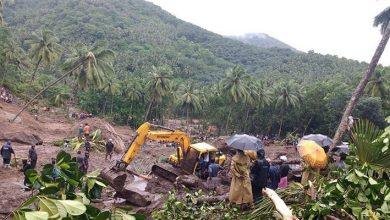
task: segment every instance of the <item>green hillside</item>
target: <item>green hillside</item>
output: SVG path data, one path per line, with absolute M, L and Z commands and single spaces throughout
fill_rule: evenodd
M 62 44 L 67 48 L 78 42 L 87 42 L 91 43 L 101 40 L 109 40 L 110 46 L 118 55 L 115 66 L 116 72 L 122 75 L 147 72 L 154 65 L 168 64 L 173 67 L 177 76 L 185 78 L 189 75 L 193 78 L 200 81 L 209 81 L 219 79 L 223 76 L 226 68 L 231 67 L 235 64 L 242 64 L 250 74 L 259 76 L 271 72 L 291 75 L 296 73 L 303 74 L 332 75 L 336 73 L 344 73 L 359 72 L 367 66 L 354 61 L 342 59 L 332 56 L 298 53 L 283 49 L 262 49 L 220 36 L 178 19 L 151 3 L 140 0 L 113 0 L 109 1 L 87 0 L 69 0 L 65 1 L 43 0 L 19 0 L 14 4 L 6 7 L 4 13 L 5 19 L 22 41 L 31 36 L 31 32 L 44 28 L 54 31 L 60 39 Z
M 56 105 L 68 111 L 71 106 L 106 117 L 117 123 L 136 125 L 153 118 L 163 120 L 167 118 L 199 118 L 203 122 L 217 125 L 224 134 L 234 131 L 275 135 L 285 135 L 291 132 L 300 133 L 320 133 L 332 135 L 339 121 L 346 103 L 368 64 L 335 56 L 318 54 L 313 51 L 306 53 L 280 48 L 260 48 L 218 35 L 176 18 L 153 4 L 142 0 L 19 0 L 5 2 L 2 12 L 6 25 L 0 28 L 0 83 L 22 99 L 30 99 L 39 91 L 66 72 L 75 68 L 57 84 L 38 97 L 38 101 L 32 104 Z M 354 113 L 355 117 L 369 119 L 382 127 L 386 124 L 383 117 L 390 112 L 389 69 L 380 67 L 370 81 L 365 94 Z M 42 45 L 49 51 L 59 51 L 53 54 L 40 56 Z

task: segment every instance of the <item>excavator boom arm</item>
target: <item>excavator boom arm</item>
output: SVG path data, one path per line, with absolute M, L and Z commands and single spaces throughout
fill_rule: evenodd
M 190 139 L 185 132 L 169 129 L 161 126 L 155 125 L 148 123 L 144 123 L 137 129 L 136 134 L 133 139 L 129 146 L 126 153 L 122 156 L 122 161 L 127 164 L 134 160 L 134 159 L 140 150 L 143 144 L 148 140 L 155 140 L 162 141 L 175 142 L 179 144 L 181 148 L 181 152 L 186 152 L 190 144 Z M 152 126 L 157 128 L 160 130 L 151 130 Z M 178 155 L 178 157 L 180 156 L 182 155 Z

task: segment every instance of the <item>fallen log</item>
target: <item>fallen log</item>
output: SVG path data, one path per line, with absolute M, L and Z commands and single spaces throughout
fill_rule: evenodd
M 274 205 L 276 209 L 282 216 L 282 220 L 298 220 L 298 218 L 293 215 L 292 212 L 274 190 L 268 188 L 264 188 L 266 189 L 263 189 L 263 194 L 264 194 L 270 198 L 274 204 Z
M 221 201 L 224 201 L 228 199 L 228 194 L 223 194 L 225 195 L 216 196 L 212 196 L 202 197 L 197 199 L 197 204 L 204 203 L 213 203 Z

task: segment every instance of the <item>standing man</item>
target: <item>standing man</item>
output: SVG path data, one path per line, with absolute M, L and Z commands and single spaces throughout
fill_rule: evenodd
M 84 150 L 85 152 L 89 152 L 91 148 L 91 145 L 89 141 L 87 139 L 84 143 Z
M 11 145 L 11 141 L 7 141 L 7 143 L 3 145 L 0 151 L 1 156 L 2 154 L 3 160 L 3 166 L 6 168 L 10 168 L 11 153 L 12 155 L 13 153 L 15 158 L 15 155 L 14 150 L 13 150 Z
M 252 183 L 252 189 L 254 202 L 257 202 L 261 200 L 262 196 L 262 189 L 266 188 L 267 187 L 268 177 L 270 166 L 269 162 L 265 159 L 265 153 L 264 149 L 261 149 L 256 152 L 257 156 L 257 158 L 252 168 L 251 167 Z
M 280 156 L 280 160 L 282 161 L 282 165 L 281 163 L 279 170 L 280 174 L 280 180 L 278 184 L 278 188 L 286 188 L 288 185 L 288 176 L 290 169 L 289 165 L 287 163 L 287 157 L 283 155 L 284 156 Z
M 90 125 L 89 127 L 88 123 L 85 123 L 85 125 L 83 129 L 84 135 L 86 140 L 89 141 L 90 129 L 91 131 Z
M 253 204 L 253 199 L 252 190 L 249 172 L 250 166 L 250 160 L 249 156 L 245 155 L 244 151 L 240 150 L 237 150 L 237 153 L 233 156 L 231 164 L 231 168 L 230 170 L 232 174 L 232 178 L 229 195 L 229 201 L 237 205 L 240 205 L 242 209 L 246 209 Z
M 89 151 L 86 151 L 84 155 L 84 172 L 86 173 L 88 172 L 89 164 Z
M 112 156 L 114 145 L 112 142 L 112 139 L 109 139 L 105 146 L 106 147 L 106 151 L 105 160 L 107 160 L 108 155 L 109 157 L 110 161 Z
M 83 126 L 84 125 L 80 124 L 78 133 L 78 137 L 80 141 L 81 141 L 84 131 Z
M 85 158 L 81 155 L 81 151 L 78 151 L 77 153 L 76 160 L 79 166 L 79 168 L 83 173 L 85 169 Z
M 31 166 L 34 170 L 35 169 L 37 161 L 37 154 L 35 149 L 35 145 L 32 145 L 30 149 L 29 148 L 28 158 L 30 160 Z

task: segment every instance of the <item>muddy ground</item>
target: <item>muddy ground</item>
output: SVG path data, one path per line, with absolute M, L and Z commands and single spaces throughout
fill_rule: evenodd
M 99 128 L 103 130 L 104 124 L 109 122 L 103 119 L 95 118 L 86 119 L 85 121 L 65 119 L 63 115 L 55 110 L 40 113 L 37 121 L 31 113 L 25 112 L 13 123 L 8 122 L 20 108 L 14 104 L 0 103 L 0 132 L 7 133 L 14 133 L 22 131 L 28 134 L 36 134 L 43 140 L 43 144 L 36 147 L 38 158 L 37 169 L 40 170 L 44 164 L 50 163 L 51 159 L 60 151 L 59 147 L 53 146 L 52 142 L 66 138 L 76 136 L 78 131 L 78 125 L 88 122 L 93 129 Z M 22 187 L 24 178 L 19 166 L 8 169 L 0 168 L 0 217 L 3 217 L 16 208 L 31 194 L 28 192 L 24 191 Z M 175 149 L 156 142 L 148 141 L 146 147 L 142 148 L 139 154 L 130 166 L 131 170 L 139 174 L 148 175 L 151 171 L 152 164 L 166 163 L 164 161 L 170 154 L 175 153 Z M 267 155 L 271 160 L 276 159 L 281 155 L 287 155 L 289 160 L 299 158 L 295 148 L 283 146 L 272 145 L 264 147 Z M 106 161 L 104 153 L 94 152 L 90 153 L 89 171 L 112 166 L 115 160 L 120 158 L 121 154 L 114 154 L 112 161 Z M 147 188 L 157 194 L 166 195 L 168 191 L 174 187 L 172 183 L 151 176 L 151 179 Z M 112 206 L 113 201 L 112 197 L 115 192 L 109 186 L 103 193 L 102 202 L 94 205 L 102 209 Z M 27 158 L 28 150 L 30 146 L 26 144 L 12 143 L 17 159 L 21 163 L 21 158 Z M 113 126 L 119 137 L 125 142 L 131 139 L 133 132 L 129 127 L 123 126 Z M 147 213 L 158 208 L 161 204 L 155 204 L 147 208 L 136 209 L 143 213 Z M 181 123 L 176 120 L 169 121 L 169 127 L 181 126 Z M 75 156 L 75 152 L 69 150 L 69 153 Z M 207 141 L 212 143 L 217 141 L 212 139 Z M 110 134 L 104 134 L 108 138 Z M 4 144 L 3 140 L 0 145 Z

